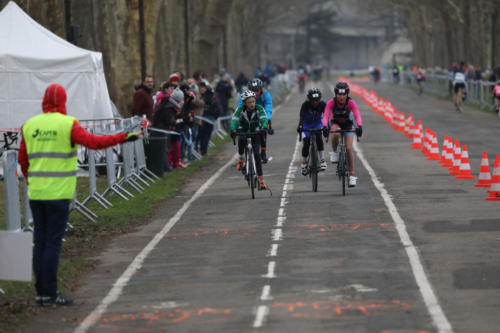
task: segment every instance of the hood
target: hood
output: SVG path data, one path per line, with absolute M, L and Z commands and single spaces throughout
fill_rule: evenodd
M 42 108 L 44 113 L 54 112 L 58 112 L 62 114 L 66 114 L 66 105 L 67 97 L 66 92 L 64 87 L 58 84 L 51 84 L 46 89 L 42 104 Z

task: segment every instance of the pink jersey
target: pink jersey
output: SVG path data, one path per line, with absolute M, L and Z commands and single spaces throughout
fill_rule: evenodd
M 500 97 L 500 85 L 496 85 L 493 90 L 493 92 L 494 96 L 499 97 Z
M 332 110 L 333 112 L 334 105 L 335 103 L 333 98 L 327 102 L 324 113 L 322 122 L 324 127 L 327 127 L 331 114 L 332 120 L 333 121 L 334 116 Z M 356 103 L 353 99 L 349 99 L 348 103 L 347 104 L 347 109 L 353 113 L 355 119 L 358 126 L 362 126 L 362 121 L 360 113 Z

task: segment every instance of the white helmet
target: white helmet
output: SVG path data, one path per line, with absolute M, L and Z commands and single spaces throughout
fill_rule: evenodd
M 250 90 L 245 90 L 241 93 L 240 97 L 243 103 L 245 100 L 251 97 L 252 97 L 256 98 L 256 94 L 252 91 Z

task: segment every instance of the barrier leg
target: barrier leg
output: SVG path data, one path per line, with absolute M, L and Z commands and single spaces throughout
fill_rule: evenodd
M 6 226 L 7 230 L 21 230 L 20 200 L 18 183 L 19 181 L 17 174 L 17 151 L 13 150 L 4 151 L 3 160 L 4 186 L 5 192 L 6 216 Z

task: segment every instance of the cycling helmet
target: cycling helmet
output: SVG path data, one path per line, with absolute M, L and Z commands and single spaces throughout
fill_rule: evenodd
M 256 97 L 256 96 L 254 92 L 250 90 L 246 90 L 242 92 L 240 96 L 243 103 L 244 101 L 245 103 L 245 100 L 251 97 L 257 98 Z
M 342 94 L 344 93 L 349 94 L 350 90 L 348 84 L 345 82 L 338 82 L 336 85 L 334 90 L 336 95 L 340 93 Z
M 307 97 L 309 100 L 314 99 L 320 99 L 322 96 L 321 91 L 317 88 L 313 88 L 309 90 L 307 94 Z
M 259 89 L 262 89 L 263 85 L 263 84 L 262 80 L 256 78 L 248 82 L 248 89 L 255 91 Z

